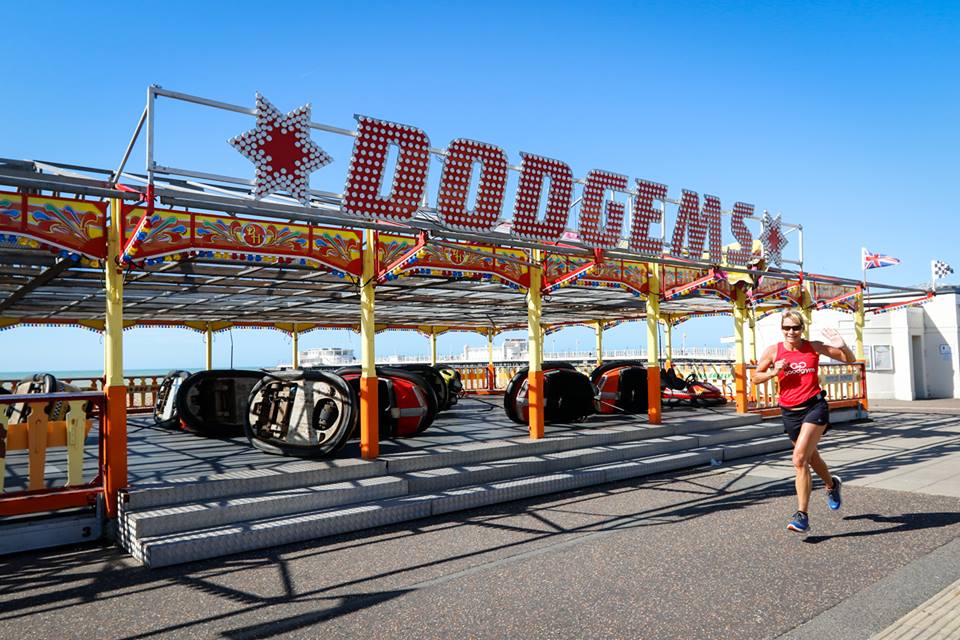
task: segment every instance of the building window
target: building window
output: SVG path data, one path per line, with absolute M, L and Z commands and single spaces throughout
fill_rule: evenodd
M 865 347 L 865 354 L 868 370 L 879 371 L 893 371 L 894 367 L 893 365 L 892 346 L 888 345 L 873 345 L 869 347 Z

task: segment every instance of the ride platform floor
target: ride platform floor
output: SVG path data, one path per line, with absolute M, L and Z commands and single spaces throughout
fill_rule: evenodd
M 133 415 L 128 418 L 128 484 L 194 477 L 245 470 L 274 469 L 293 464 L 304 464 L 301 459 L 267 454 L 251 446 L 243 436 L 226 439 L 209 438 L 178 430 L 159 428 L 150 415 Z M 380 441 L 380 456 L 420 455 L 437 448 L 487 441 L 527 437 L 528 428 L 508 420 L 502 405 L 502 399 L 468 396 L 448 411 L 441 412 L 428 430 L 418 437 Z M 545 425 L 545 437 L 584 429 L 625 425 L 640 426 L 648 424 L 646 415 L 605 415 L 592 415 L 582 422 Z M 28 468 L 26 451 L 9 452 L 6 463 L 4 492 L 27 488 Z M 65 486 L 67 474 L 66 449 L 54 448 L 47 451 L 44 477 L 48 487 Z M 733 405 L 718 407 L 686 408 L 664 408 L 664 422 L 677 421 L 708 415 L 734 415 Z M 96 476 L 99 431 L 95 423 L 85 445 L 84 479 L 90 481 Z M 320 460 L 360 459 L 359 440 L 353 440 L 333 457 Z

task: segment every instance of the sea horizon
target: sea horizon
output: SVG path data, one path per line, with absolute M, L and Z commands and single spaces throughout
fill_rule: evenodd
M 13 380 L 22 380 L 37 373 L 48 373 L 59 379 L 82 378 L 94 378 L 103 376 L 103 369 L 80 369 L 76 370 L 66 370 L 0 371 L 0 380 L 8 381 Z M 184 367 L 180 368 L 174 367 L 166 367 L 164 368 L 133 368 L 125 369 L 123 374 L 127 377 L 136 376 L 164 376 L 171 371 L 180 370 L 195 372 L 206 369 L 202 367 Z M 276 368 L 277 365 L 236 365 L 232 369 L 258 370 L 266 368 Z M 218 369 L 224 369 L 232 367 L 214 367 Z

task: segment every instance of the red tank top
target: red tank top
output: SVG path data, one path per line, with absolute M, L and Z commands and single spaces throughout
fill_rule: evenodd
M 778 343 L 775 361 L 782 359 L 786 361 L 784 368 L 778 373 L 779 389 L 779 405 L 786 407 L 798 406 L 802 404 L 820 392 L 818 372 L 819 354 L 814 350 L 809 341 L 803 340 L 798 350 L 789 350 L 785 348 L 783 343 Z

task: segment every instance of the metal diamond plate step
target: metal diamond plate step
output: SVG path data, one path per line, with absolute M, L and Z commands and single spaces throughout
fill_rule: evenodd
M 249 520 L 183 532 L 129 539 L 129 550 L 140 561 L 153 567 L 163 566 L 308 540 L 498 503 L 696 466 L 776 450 L 789 449 L 791 443 L 781 436 L 763 437 L 711 447 L 694 447 L 684 451 L 656 454 L 650 447 L 642 457 L 629 457 L 600 464 L 590 464 L 555 472 L 424 492 L 301 513 Z M 640 453 L 644 448 L 623 447 L 622 453 Z M 581 461 L 590 457 L 580 459 L 578 454 L 570 457 L 569 461 Z M 688 444 L 697 438 L 684 437 Z M 748 429 L 742 436 L 750 437 Z

